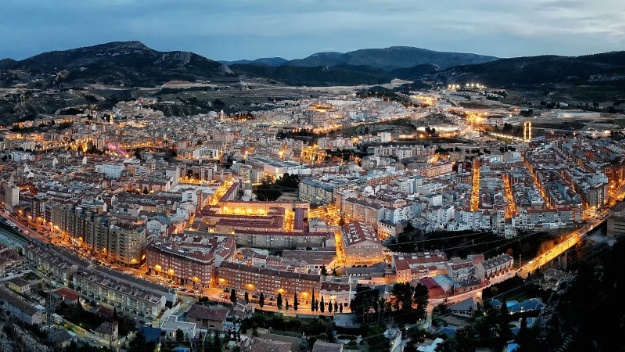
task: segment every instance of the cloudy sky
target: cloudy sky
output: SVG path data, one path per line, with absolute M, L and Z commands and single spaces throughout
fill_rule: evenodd
M 288 59 L 301 58 L 320 51 L 347 51 L 363 48 L 380 48 L 395 45 L 413 46 L 440 51 L 468 52 L 506 57 L 547 54 L 576 55 L 625 49 L 625 0 L 445 0 L 430 1 L 414 0 L 2 0 L 0 26 L 0 58 L 7 57 L 22 59 L 44 51 L 59 50 L 113 41 L 138 40 L 155 49 L 163 51 L 178 50 L 193 51 L 213 59 L 228 60 L 280 56 Z

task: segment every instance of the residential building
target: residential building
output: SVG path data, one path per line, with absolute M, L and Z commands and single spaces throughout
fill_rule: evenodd
M 376 232 L 371 225 L 359 221 L 346 224 L 342 226 L 341 233 L 346 261 L 347 265 L 370 265 L 384 261 L 384 254 L 387 249 L 381 243 Z
M 5 309 L 12 315 L 22 322 L 29 325 L 36 325 L 44 323 L 46 320 L 45 312 L 41 309 L 41 310 L 36 307 L 30 302 L 13 292 L 0 285 L 0 302 L 2 302 Z

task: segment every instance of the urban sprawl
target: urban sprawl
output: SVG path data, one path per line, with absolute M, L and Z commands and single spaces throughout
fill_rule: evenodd
M 608 217 L 608 237 L 625 227 L 625 209 L 620 205 L 625 185 L 624 142 L 609 137 L 614 126 L 602 121 L 601 113 L 567 109 L 535 110 L 531 115 L 517 107 L 498 103 L 497 93 L 477 84 L 469 87 L 452 86 L 433 92 L 414 92 L 409 105 L 380 97 L 349 94 L 297 100 L 269 102 L 249 115 L 230 115 L 220 111 L 185 117 L 167 117 L 152 107 L 157 101 L 147 98 L 117 103 L 110 111 L 85 110 L 74 115 L 41 116 L 35 120 L 14 123 L 0 131 L 2 201 L 4 229 L 0 255 L 0 274 L 8 286 L 0 286 L 0 299 L 11 313 L 26 324 L 50 324 L 49 298 L 38 295 L 33 287 L 42 280 L 54 286 L 53 295 L 64 301 L 80 301 L 135 318 L 160 329 L 173 340 L 181 330 L 189 340 L 210 329 L 239 329 L 233 316 L 254 309 L 281 309 L 283 298 L 302 314 L 348 314 L 358 286 L 375 287 L 404 283 L 425 285 L 432 303 L 476 297 L 479 290 L 510 277 L 535 270 L 577 243 L 581 237 Z M 503 249 L 459 257 L 448 256 L 444 248 L 406 252 L 394 251 L 400 234 L 410 231 L 451 237 L 455 233 L 479 232 L 509 239 L 540 231 L 560 231 L 566 240 L 535 258 L 517 258 Z M 573 118 L 588 119 L 587 128 L 576 133 L 535 128 L 540 121 Z M 230 309 L 189 305 L 181 307 L 179 297 L 202 297 L 236 304 Z M 107 346 L 119 344 L 116 327 L 110 324 L 86 335 Z M 466 101 L 481 102 L 485 107 L 474 109 L 461 106 Z

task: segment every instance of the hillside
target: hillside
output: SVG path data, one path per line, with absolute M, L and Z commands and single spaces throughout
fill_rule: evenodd
M 170 80 L 208 80 L 218 77 L 225 77 L 232 75 L 227 66 L 193 53 L 180 51 L 168 52 L 160 52 L 152 49 L 139 42 L 115 42 L 61 51 L 46 52 L 20 61 L 12 61 L 4 60 L 0 64 L 0 69 L 25 72 L 33 76 L 41 75 L 46 85 L 55 85 L 61 83 L 95 83 L 132 86 L 155 86 Z
M 487 63 L 454 67 L 439 73 L 438 78 L 443 80 L 462 83 L 467 82 L 480 82 L 490 86 L 532 85 L 552 83 L 567 83 L 612 82 L 625 80 L 625 52 L 613 52 L 576 57 L 548 56 L 524 57 L 499 60 Z
M 289 62 L 287 60 L 280 57 L 272 57 L 270 58 L 261 58 L 253 60 L 248 60 L 224 61 L 220 60 L 219 62 L 225 65 L 235 65 L 239 64 L 244 65 L 256 65 L 277 66 L 281 66 Z

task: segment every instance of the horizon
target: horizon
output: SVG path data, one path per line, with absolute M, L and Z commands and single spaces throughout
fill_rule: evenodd
M 223 62 L 252 61 L 264 59 L 284 59 L 288 61 L 302 59 L 304 59 L 310 56 L 321 53 L 337 53 L 341 54 L 361 50 L 380 50 L 389 49 L 393 47 L 403 47 L 419 49 L 442 53 L 443 52 L 451 53 L 472 54 L 484 56 L 492 56 L 494 55 L 485 54 L 477 52 L 442 51 L 427 48 L 404 45 L 393 45 L 382 47 L 365 47 L 347 51 L 323 51 L 310 53 L 302 57 L 288 58 L 281 56 L 267 56 L 251 58 L 222 59 L 204 56 L 203 54 L 196 52 L 182 49 L 160 50 L 140 40 L 131 39 L 129 40 L 115 40 L 74 47 L 62 48 L 44 51 L 22 58 L 4 57 L 0 57 L 0 61 L 6 59 L 19 61 L 28 59 L 38 55 L 53 52 L 65 51 L 102 45 L 117 43 L 121 43 L 138 42 L 153 50 L 160 52 L 173 52 L 177 51 L 194 53 L 203 56 L 208 59 L 219 62 Z M 566 57 L 575 57 L 614 52 L 621 52 L 625 50 L 609 50 L 611 51 L 593 52 L 569 55 L 549 54 L 525 55 L 504 57 L 500 56 L 493 56 L 498 59 L 503 59 L 523 57 L 546 56 L 552 55 Z
M 217 61 L 254 60 L 260 58 L 281 57 L 288 60 L 304 58 L 318 52 L 347 52 L 360 49 L 408 46 L 443 52 L 471 53 L 502 58 L 544 55 L 575 56 L 623 50 L 625 46 L 625 3 L 614 0 L 602 0 L 603 6 L 578 0 L 529 0 L 523 3 L 475 1 L 469 3 L 451 0 L 428 4 L 414 4 L 397 0 L 390 0 L 382 4 L 370 0 L 333 2 L 322 0 L 295 0 L 280 5 L 262 0 L 242 0 L 224 3 L 199 2 L 192 0 L 183 0 L 173 3 L 163 0 L 146 1 L 134 0 L 95 0 L 85 3 L 71 0 L 53 4 L 42 0 L 8 0 L 3 6 L 5 22 L 0 25 L 5 35 L 0 37 L 0 57 L 21 60 L 41 53 L 95 45 L 108 42 L 137 40 L 158 51 L 190 51 Z

